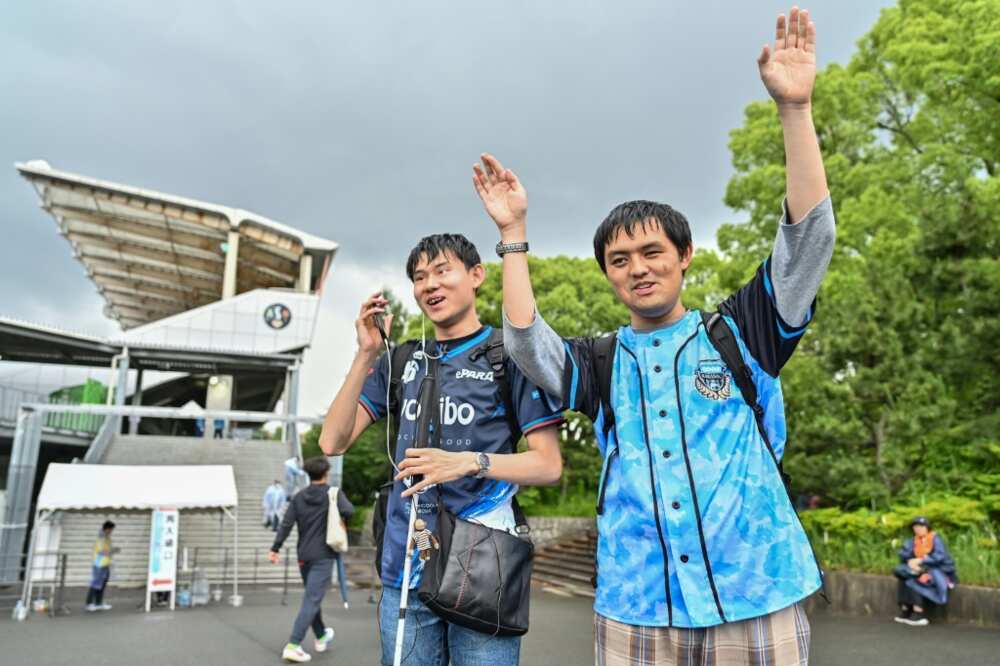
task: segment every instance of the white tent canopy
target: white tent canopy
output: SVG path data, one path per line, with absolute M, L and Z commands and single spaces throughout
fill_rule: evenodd
M 126 510 L 149 510 L 157 508 L 186 509 L 213 508 L 230 508 L 238 506 L 237 491 L 232 466 L 226 465 L 150 466 L 64 464 L 49 464 L 36 506 L 37 511 L 121 509 Z
M 36 505 L 36 518 L 31 537 L 21 598 L 22 607 L 27 608 L 32 589 L 35 545 L 39 527 L 61 511 L 188 509 L 218 509 L 233 520 L 233 553 L 239 553 L 238 500 L 234 474 L 231 465 L 205 465 L 155 466 L 51 463 L 48 468 Z M 238 594 L 238 557 L 233 558 L 233 593 L 230 598 L 232 605 L 240 605 L 243 599 Z M 150 594 L 147 587 L 146 610 L 149 611 Z M 171 610 L 174 606 L 175 595 L 171 595 Z M 222 537 L 220 521 L 220 547 Z

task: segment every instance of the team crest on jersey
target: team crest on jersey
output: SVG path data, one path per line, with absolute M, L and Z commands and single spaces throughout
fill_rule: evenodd
M 409 383 L 415 378 L 419 366 L 415 360 L 409 360 L 405 366 L 402 378 L 402 383 Z
M 702 396 L 712 400 L 727 400 L 731 395 L 731 378 L 724 363 L 720 360 L 700 360 L 695 372 L 695 387 Z

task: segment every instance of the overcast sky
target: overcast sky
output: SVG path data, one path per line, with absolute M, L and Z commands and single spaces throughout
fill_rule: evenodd
M 0 205 L 0 314 L 113 337 L 117 326 L 102 316 L 102 301 L 12 162 L 43 158 L 58 169 L 243 208 L 342 244 L 328 281 L 315 343 L 307 355 L 302 406 L 309 414 L 326 407 L 346 369 L 354 349 L 352 322 L 362 296 L 385 284 L 409 296 L 403 266 L 407 252 L 421 235 L 443 231 L 464 232 L 490 260 L 496 233 L 471 187 L 471 164 L 484 149 L 493 152 L 518 172 L 530 195 L 529 232 L 534 253 L 588 255 L 592 231 L 610 208 L 628 198 L 664 199 L 688 215 L 697 245 L 712 244 L 719 224 L 740 219 L 721 202 L 731 171 L 727 133 L 741 123 L 744 105 L 766 96 L 754 62 L 764 42 L 773 38 L 774 17 L 789 6 L 778 2 L 427 2 L 105 2 L 26 2 L 6 4 L 0 34 Z M 808 4 L 817 24 L 819 65 L 847 61 L 886 1 L 825 0 Z

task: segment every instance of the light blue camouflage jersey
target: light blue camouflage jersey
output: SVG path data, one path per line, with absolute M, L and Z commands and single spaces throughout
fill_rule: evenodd
M 798 225 L 782 225 L 774 255 L 761 265 L 752 280 L 718 307 L 732 330 L 757 389 L 767 440 L 761 435 L 755 416 L 709 338 L 699 312 L 691 311 L 670 326 L 639 334 L 628 325 L 618 329 L 611 383 L 614 428 L 605 428 L 594 364 L 594 338 L 558 340 L 562 357 L 555 360 L 553 333 L 538 316 L 530 328 L 508 326 L 504 336 L 510 353 L 528 377 L 554 395 L 562 395 L 566 406 L 594 418 L 603 464 L 598 500 L 598 573 L 595 612 L 616 621 L 641 626 L 705 627 L 761 616 L 788 607 L 822 587 L 821 570 L 784 487 L 778 465 L 787 439 L 779 371 L 799 342 L 812 316 L 815 294 L 832 252 L 834 218 L 827 198 Z M 820 252 L 809 272 L 790 287 L 787 269 L 776 277 L 773 266 L 796 264 L 784 255 L 811 232 Z M 785 301 L 811 291 L 801 310 L 780 307 L 774 283 L 778 276 L 784 289 L 798 288 L 797 294 L 784 293 Z M 800 228 L 792 241 L 780 235 L 810 224 L 813 232 Z M 551 367 L 556 366 L 562 377 L 554 379 Z

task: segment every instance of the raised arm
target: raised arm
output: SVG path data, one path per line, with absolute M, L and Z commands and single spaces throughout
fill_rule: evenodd
M 554 398 L 562 398 L 563 370 L 566 362 L 562 338 L 537 316 L 527 256 L 526 252 L 513 252 L 503 255 L 503 280 L 504 340 L 508 352 L 527 377 Z M 473 184 L 487 212 L 497 225 L 502 244 L 527 242 L 526 216 L 527 212 L 527 193 L 512 170 L 506 168 L 491 154 L 482 154 L 482 164 L 473 165 Z
M 381 339 L 373 319 L 375 314 L 384 314 L 388 303 L 380 293 L 376 293 L 364 302 L 355 325 L 357 333 L 358 348 L 346 378 L 325 416 L 319 440 L 319 446 L 326 455 L 340 455 L 347 451 L 360 434 L 373 422 L 373 418 L 359 403 L 363 387 L 377 359 L 381 344 Z M 390 331 L 393 315 L 385 315 L 385 329 Z
M 810 21 L 808 11 L 793 7 L 787 20 L 783 14 L 777 18 L 775 43 L 773 49 L 765 43 L 758 59 L 760 76 L 769 94 L 776 102 L 783 131 L 786 160 L 786 181 L 787 201 L 791 224 L 801 221 L 810 210 L 828 196 L 828 189 L 824 168 L 811 112 L 811 99 L 816 73 L 816 25 Z
M 526 191 L 512 170 L 504 168 L 498 159 L 488 154 L 482 154 L 482 164 L 473 165 L 473 184 L 487 212 L 497 225 L 502 244 L 527 242 L 526 218 L 528 201 Z M 526 252 L 513 252 L 503 256 L 503 306 L 508 319 L 515 327 L 528 327 L 534 320 L 535 306 Z

